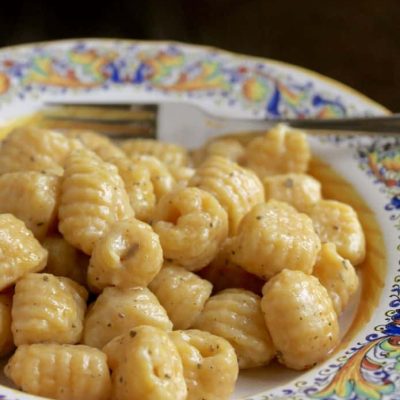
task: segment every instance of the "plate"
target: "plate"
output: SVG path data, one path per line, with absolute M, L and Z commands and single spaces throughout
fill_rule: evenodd
M 313 72 L 275 61 L 239 55 L 212 48 L 168 42 L 146 42 L 121 40 L 83 39 L 17 46 L 0 50 L 0 129 L 14 125 L 48 101 L 100 102 L 104 101 L 127 102 L 185 102 L 197 105 L 216 115 L 259 119 L 286 116 L 297 118 L 315 117 L 320 118 L 388 113 L 385 108 L 346 86 Z M 304 373 L 293 372 L 274 365 L 269 368 L 243 372 L 233 398 L 257 400 L 276 399 L 400 399 L 400 256 L 400 139 L 388 136 L 339 135 L 331 134 L 310 137 L 313 152 L 318 156 L 312 163 L 311 170 L 324 184 L 325 196 L 348 202 L 358 211 L 367 236 L 368 256 L 366 261 L 359 269 L 363 281 L 362 288 L 341 321 L 344 332 L 342 344 L 327 361 Z M 1 377 L 0 397 L 4 399 L 38 399 L 8 387 L 10 383 Z

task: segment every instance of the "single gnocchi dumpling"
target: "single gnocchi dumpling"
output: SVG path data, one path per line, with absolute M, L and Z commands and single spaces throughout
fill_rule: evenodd
M 321 200 L 310 210 L 309 214 L 313 222 L 314 227 L 322 242 L 331 242 L 335 244 L 337 251 L 342 257 L 348 259 L 353 265 L 357 265 L 364 261 L 366 249 L 364 233 L 356 212 L 352 207 L 342 202 L 331 200 Z
M 54 131 L 42 129 L 24 127 L 26 128 L 19 128 L 10 133 L 1 143 L 0 154 L 0 174 L 9 172 L 28 171 L 45 171 L 57 175 L 62 175 L 65 161 L 71 151 L 82 146 L 78 141 L 67 138 L 60 133 Z
M 167 143 L 151 139 L 134 139 L 130 140 L 125 140 L 121 145 L 122 150 L 130 157 L 140 155 L 152 156 L 157 158 L 168 166 L 174 166 L 176 167 L 187 166 L 189 161 L 188 152 L 184 147 L 170 143 Z
M 0 294 L 0 357 L 3 357 L 11 353 L 14 348 L 14 344 L 13 337 L 11 329 L 11 324 L 12 318 L 11 314 L 12 304 L 12 293 L 5 294 Z
M 48 344 L 20 345 L 8 362 L 4 370 L 7 377 L 13 381 L 15 385 L 25 392 L 35 395 L 60 400 L 108 400 L 111 392 L 111 383 L 110 374 L 105 354 L 97 349 L 82 345 Z
M 229 342 L 221 337 L 200 330 L 172 331 L 170 337 L 174 343 L 180 355 L 183 365 L 183 370 L 188 392 L 186 400 L 197 400 L 201 399 L 214 400 L 228 400 L 233 392 L 238 375 L 238 364 L 235 352 Z
M 61 189 L 61 197 L 59 209 L 59 230 L 68 242 L 90 256 L 95 244 L 109 228 L 113 222 L 134 216 L 134 212 L 130 205 L 128 196 L 122 180 L 119 175 L 116 167 L 103 161 L 99 157 L 89 150 L 84 149 L 72 153 L 70 157 L 66 160 L 64 177 Z
M 165 309 L 174 326 L 174 329 L 187 329 L 191 327 L 201 312 L 205 303 L 211 294 L 212 288 L 212 284 L 193 273 L 183 268 L 170 264 L 166 264 L 150 284 L 149 288 L 157 297 L 161 304 Z
M 305 212 L 317 203 L 321 198 L 321 183 L 309 175 L 305 174 L 288 173 L 290 174 L 285 174 L 268 176 L 263 179 L 266 200 L 274 199 L 288 203 L 301 212 Z
M 125 186 L 129 199 L 131 205 L 135 213 L 135 217 L 140 220 L 146 222 L 151 220 L 156 202 L 156 198 L 150 172 L 145 166 L 134 163 L 126 157 L 109 158 L 108 161 L 116 166 Z
M 12 331 L 15 345 L 49 342 L 64 344 L 74 344 L 79 342 L 82 336 L 84 316 L 86 309 L 86 302 L 88 295 L 86 289 L 70 279 L 63 277 L 58 277 L 44 273 L 29 273 L 19 280 L 16 285 L 12 308 Z
M 159 272 L 163 263 L 163 253 L 158 236 L 149 225 L 134 218 L 115 222 L 104 235 L 95 245 L 90 261 L 88 271 L 88 283 L 93 291 L 98 292 L 108 286 L 124 287 L 147 286 Z
M 89 260 L 88 256 L 71 245 L 60 235 L 55 235 L 51 236 L 48 236 L 43 240 L 42 245 L 48 252 L 48 258 L 46 268 L 42 271 L 57 276 L 63 276 L 71 279 L 82 285 L 86 285 L 86 279 Z
M 112 371 L 112 392 L 111 399 L 116 400 L 186 400 L 187 390 L 183 372 L 182 361 L 174 344 L 166 331 L 150 326 L 141 326 L 132 329 L 124 335 L 116 337 L 103 348 L 108 358 L 110 367 Z
M 238 235 L 234 239 L 230 259 L 239 265 L 247 271 L 256 275 L 266 280 L 284 269 L 300 270 L 310 274 L 315 263 L 321 245 L 319 236 L 315 233 L 311 219 L 306 215 L 299 212 L 287 203 L 271 200 L 266 203 L 258 204 L 244 217 L 239 227 Z
M 245 155 L 245 165 L 256 172 L 260 178 L 268 175 L 281 174 L 292 172 L 297 173 L 304 173 L 307 171 L 309 162 L 311 157 L 311 153 L 306 134 L 302 131 L 294 129 L 283 124 L 278 124 L 265 134 L 250 141 L 246 148 Z
M 0 214 L 0 290 L 12 285 L 19 279 L 26 274 L 30 272 L 36 272 L 44 269 L 47 261 L 48 253 L 41 245 L 33 235 L 31 231 L 27 229 L 24 223 L 11 214 Z
M 232 251 L 236 251 L 231 247 L 234 242 L 233 238 L 228 238 L 221 247 L 217 255 L 207 267 L 199 271 L 199 275 L 212 283 L 214 292 L 219 292 L 228 288 L 239 288 L 249 290 L 257 294 L 261 294 L 262 287 L 266 282 L 255 275 L 248 272 L 230 259 Z
M 278 361 L 290 368 L 297 370 L 301 370 L 309 368 L 324 360 L 339 342 L 339 325 L 332 301 L 327 291 L 316 278 L 301 271 L 286 270 L 282 271 L 264 285 L 261 305 L 267 327 L 271 335 L 273 343 L 277 350 Z
M 338 254 L 336 250 L 336 246 L 332 243 L 323 244 L 316 263 L 314 267 L 313 275 L 317 277 L 322 285 L 326 288 L 333 302 L 334 308 L 338 315 L 342 312 L 347 305 L 351 297 L 357 290 L 359 281 L 357 274 L 353 266 L 349 260 L 345 259 Z
M 173 176 L 170 172 L 166 164 L 165 164 L 157 158 L 153 156 L 145 155 L 132 155 L 130 159 L 135 167 L 138 166 L 146 169 L 150 175 L 150 179 L 153 186 L 154 194 L 156 198 L 156 202 L 163 196 L 168 193 L 172 191 L 176 185 L 176 182 Z
M 257 176 L 251 171 L 242 167 L 226 158 L 219 156 L 211 156 L 197 169 L 196 173 L 188 184 L 209 192 L 214 195 L 227 212 L 229 223 L 229 235 L 236 233 L 239 223 L 246 213 L 255 205 L 264 201 L 264 190 L 261 182 Z
M 122 289 L 109 287 L 104 290 L 89 309 L 85 320 L 83 338 L 83 343 L 93 347 L 101 348 L 115 337 L 126 333 L 130 329 L 140 325 L 146 325 L 153 326 L 168 331 L 172 330 L 172 323 L 169 319 L 165 310 L 160 304 L 155 295 L 146 288 L 140 287 Z
M 124 157 L 125 153 L 111 141 L 108 137 L 89 130 L 71 130 L 63 132 L 65 136 L 75 139 L 82 143 L 82 145 L 96 153 L 97 155 L 105 161 L 112 157 Z
M 25 171 L 21 172 L 6 173 L 0 176 L 0 213 L 10 213 L 24 222 L 38 240 L 43 240 L 47 233 L 55 227 L 58 208 L 60 189 L 60 177 L 36 171 Z
M 216 199 L 208 192 L 195 188 L 180 188 L 162 197 L 156 208 L 154 213 L 153 226 L 154 230 L 159 236 L 165 259 L 170 261 L 191 271 L 197 271 L 204 267 L 215 257 L 222 242 L 226 239 L 228 232 L 228 220 L 226 212 Z
M 275 355 L 275 348 L 272 342 L 271 337 L 267 329 L 261 309 L 261 297 L 251 292 L 241 289 L 226 289 L 211 297 L 207 302 L 202 312 L 196 321 L 194 327 L 201 330 L 207 331 L 228 340 L 235 350 L 238 358 L 239 368 L 243 369 L 256 367 L 267 365 Z

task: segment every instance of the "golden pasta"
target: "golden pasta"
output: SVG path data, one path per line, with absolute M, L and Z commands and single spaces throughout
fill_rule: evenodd
M 100 291 L 108 286 L 126 287 L 147 286 L 161 269 L 163 261 L 163 253 L 158 236 L 149 225 L 134 218 L 115 222 L 104 235 L 95 245 L 90 260 L 88 271 L 88 282 L 93 291 Z
M 24 222 L 38 240 L 43 240 L 49 231 L 55 228 L 58 208 L 60 189 L 60 178 L 54 175 L 50 175 L 42 172 L 32 171 L 19 171 L 21 172 L 6 173 L 0 176 L 0 213 L 10 213 Z
M 153 326 L 168 331 L 172 330 L 172 323 L 169 319 L 165 310 L 160 304 L 155 295 L 146 288 L 139 287 L 122 289 L 109 287 L 102 292 L 87 313 L 84 326 L 83 343 L 93 347 L 101 348 L 115 337 L 126 333 L 130 329 L 140 325 L 146 325 Z
M 71 151 L 81 147 L 78 141 L 69 139 L 60 133 L 49 130 L 33 128 L 19 128 L 10 133 L 1 143 L 0 154 L 0 174 L 9 172 L 28 171 L 45 171 L 57 175 L 62 175 L 65 161 Z
M 5 367 L 5 375 L 26 393 L 59 400 L 109 400 L 111 389 L 111 382 L 109 370 L 105 354 L 98 350 L 82 345 L 38 344 L 20 345 Z
M 130 205 L 128 196 L 121 178 L 118 174 L 116 167 L 103 161 L 90 150 L 81 150 L 72 153 L 66 162 L 65 173 L 61 189 L 61 197 L 59 209 L 59 230 L 68 242 L 87 254 L 91 254 L 97 240 L 101 238 L 110 225 L 116 221 L 133 216 L 134 212 Z
M 306 135 L 303 131 L 297 130 L 282 124 L 279 124 L 274 127 L 263 136 L 258 137 L 250 141 L 245 150 L 245 165 L 256 172 L 261 178 L 268 175 L 281 174 L 292 172 L 297 173 L 304 173 L 307 171 L 309 162 L 311 157 L 311 152 L 307 140 Z
M 145 155 L 150 156 L 154 156 L 167 165 L 170 166 L 180 167 L 188 165 L 189 159 L 187 150 L 181 146 L 170 143 L 166 143 L 151 139 L 133 139 L 124 141 L 121 145 L 122 150 L 129 156 Z
M 150 283 L 149 288 L 157 297 L 161 304 L 165 309 L 174 326 L 174 329 L 187 329 L 191 327 L 201 312 L 205 303 L 211 294 L 212 288 L 212 284 L 205 280 L 181 267 L 170 264 L 166 264 L 161 270 L 154 280 Z
M 300 213 L 287 203 L 271 200 L 266 203 L 257 204 L 243 219 L 233 245 L 230 257 L 236 263 L 246 270 L 266 280 L 285 268 L 311 273 L 321 246 L 318 236 L 315 232 L 311 220 L 307 215 Z
M 151 326 L 138 326 L 124 335 L 116 337 L 104 347 L 103 351 L 107 354 L 112 372 L 112 400 L 186 400 L 187 390 L 183 372 L 182 362 L 178 352 L 167 332 Z
M 264 314 L 267 327 L 271 335 L 273 343 L 277 350 L 277 357 L 280 362 L 292 369 L 300 370 L 312 367 L 326 358 L 339 342 L 339 325 L 332 301 L 327 291 L 314 276 L 308 275 L 301 271 L 283 270 L 266 283 L 263 289 L 263 297 L 261 303 L 261 307 Z
M 228 222 L 226 212 L 214 197 L 207 192 L 196 188 L 180 188 L 169 194 L 162 197 L 155 210 L 153 224 L 154 230 L 159 236 L 164 255 L 166 259 L 191 271 L 199 270 L 207 265 L 215 256 L 218 252 L 219 247 L 226 238 L 228 231 Z
M 153 184 L 151 179 L 151 175 L 148 168 L 133 162 L 126 157 L 119 157 L 115 158 L 110 158 L 108 161 L 116 166 L 125 186 L 129 199 L 131 205 L 135 213 L 136 218 L 145 222 L 150 221 L 153 213 L 156 202 L 156 197 Z
M 12 309 L 12 322 L 11 326 L 15 344 L 18 345 L 45 342 L 51 342 L 63 344 L 74 344 L 79 342 L 82 336 L 84 316 L 86 309 L 86 302 L 88 294 L 86 289 L 70 279 L 63 277 L 58 277 L 44 273 L 28 273 L 16 283 Z
M 336 246 L 332 243 L 323 244 L 316 263 L 314 267 L 313 275 L 317 277 L 322 285 L 326 288 L 333 302 L 334 308 L 338 315 L 342 312 L 348 303 L 350 298 L 357 291 L 359 280 L 356 272 L 350 261 L 345 259 L 338 254 L 336 250 Z
M 36 272 L 44 269 L 47 261 L 48 253 L 40 244 L 30 231 L 26 227 L 24 223 L 11 214 L 0 214 L 0 290 L 12 285 L 19 279 L 29 272 Z
M 182 360 L 183 366 L 183 370 L 188 392 L 186 400 L 197 400 L 201 399 L 214 400 L 228 400 L 233 392 L 238 375 L 238 364 L 235 352 L 229 342 L 221 337 L 214 335 L 204 331 L 194 330 L 181 331 L 172 331 L 170 337 L 174 343 Z
M 279 175 L 268 176 L 263 179 L 266 200 L 273 199 L 289 203 L 299 211 L 304 213 L 317 203 L 321 198 L 321 183 L 309 175 L 305 174 L 288 173 Z
M 331 242 L 335 244 L 337 251 L 342 257 L 348 259 L 354 265 L 358 265 L 364 260 L 366 251 L 365 238 L 363 230 L 357 215 L 352 207 L 339 201 L 329 200 L 321 200 L 310 210 L 309 215 L 313 221 L 314 227 L 322 242 Z
M 138 166 L 142 167 L 148 170 L 153 187 L 154 193 L 157 201 L 164 195 L 172 191 L 176 185 L 176 181 L 165 164 L 157 158 L 153 156 L 145 155 L 133 155 L 130 159 L 135 167 Z
M 227 212 L 229 223 L 229 232 L 231 236 L 236 233 L 239 223 L 246 213 L 255 205 L 264 201 L 264 190 L 261 182 L 257 176 L 251 171 L 242 167 L 226 158 L 219 156 L 211 156 L 204 161 L 197 170 L 196 173 L 189 182 L 189 186 L 194 186 L 209 192 L 214 195 Z
M 89 260 L 88 256 L 81 252 L 70 244 L 60 235 L 55 235 L 51 236 L 48 236 L 43 240 L 42 245 L 48 252 L 48 258 L 46 268 L 42 271 L 57 276 L 63 276 L 71 279 L 82 285 L 86 285 L 86 279 Z
M 194 327 L 201 330 L 207 331 L 228 340 L 235 349 L 237 356 L 240 369 L 257 367 L 267 365 L 275 355 L 275 349 L 265 323 L 260 304 L 261 300 L 260 296 L 248 291 L 241 289 L 226 289 L 211 297 L 207 302 L 200 316 L 196 321 Z

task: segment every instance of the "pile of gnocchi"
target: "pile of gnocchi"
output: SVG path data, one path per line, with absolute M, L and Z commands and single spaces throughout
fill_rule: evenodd
M 139 139 L 116 143 L 94 132 L 84 131 L 59 132 L 25 127 L 14 131 L 2 141 L 0 149 L 0 355 L 9 358 L 4 372 L 17 388 L 32 394 L 64 400 L 228 400 L 234 389 L 239 370 L 264 366 L 274 360 L 294 370 L 307 369 L 326 359 L 339 343 L 339 318 L 359 284 L 355 267 L 363 261 L 365 254 L 365 238 L 356 212 L 348 205 L 321 197 L 321 183 L 306 173 L 311 155 L 305 132 L 278 125 L 245 145 L 234 139 L 215 139 L 193 154 L 176 145 Z

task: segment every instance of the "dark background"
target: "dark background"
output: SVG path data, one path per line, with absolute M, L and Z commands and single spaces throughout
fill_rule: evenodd
M 67 1 L 63 2 L 40 0 L 8 1 L 1 5 L 0 16 L 0 46 L 37 41 L 77 37 L 112 37 L 142 39 L 171 39 L 194 43 L 213 45 L 234 51 L 277 59 L 309 68 L 337 79 L 359 90 L 394 111 L 400 111 L 400 0 L 322 0 L 318 1 L 304 0 L 158 0 L 116 0 L 108 2 Z

